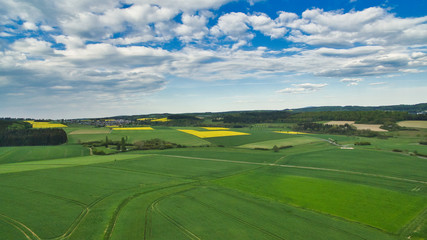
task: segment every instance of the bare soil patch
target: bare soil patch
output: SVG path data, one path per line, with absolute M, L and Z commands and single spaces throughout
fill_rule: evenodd
M 355 122 L 353 121 L 331 121 L 324 124 L 335 125 L 342 125 L 349 124 L 354 126 L 359 130 L 369 130 L 379 132 L 386 132 L 388 131 L 380 128 L 381 125 L 379 124 L 355 124 Z

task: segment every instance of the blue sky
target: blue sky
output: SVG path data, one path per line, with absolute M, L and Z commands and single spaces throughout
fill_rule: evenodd
M 418 0 L 314 0 L 302 1 L 280 0 L 85 0 L 22 0 L 18 1 L 0 0 L 0 107 L 0 117 L 67 118 L 99 117 L 154 113 L 211 112 L 217 111 L 295 108 L 309 106 L 338 105 L 360 105 L 364 106 L 427 103 L 427 2 Z

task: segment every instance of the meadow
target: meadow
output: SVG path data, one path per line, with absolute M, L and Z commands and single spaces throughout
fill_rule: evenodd
M 69 126 L 67 130 L 69 142 L 61 146 L 38 147 L 0 147 L 0 233 L 1 239 L 235 239 L 385 239 L 427 239 L 427 159 L 411 154 L 414 150 L 425 154 L 426 146 L 418 143 L 426 137 L 427 129 L 391 133 L 387 139 L 315 134 L 287 134 L 279 125 L 271 128 L 259 126 L 251 128 L 215 128 L 169 127 L 154 126 L 150 129 L 114 129 Z M 102 156 L 92 155 L 90 150 L 79 143 L 103 140 L 107 138 L 116 141 L 126 137 L 129 143 L 156 138 L 187 146 L 182 148 L 131 151 Z M 370 146 L 352 146 L 356 141 L 370 141 Z M 293 146 L 275 152 L 271 149 L 275 146 Z M 212 134 L 207 137 L 193 135 L 194 131 Z M 355 149 L 349 150 L 341 149 L 340 144 L 350 145 Z M 328 139 L 334 139 L 339 145 L 331 144 Z M 403 152 L 392 151 L 398 148 Z

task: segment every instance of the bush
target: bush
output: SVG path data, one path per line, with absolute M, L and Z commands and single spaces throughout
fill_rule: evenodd
M 98 148 L 93 148 L 92 151 L 93 154 L 96 155 L 106 155 L 106 153 L 102 150 L 96 149 Z
M 139 150 L 161 150 L 173 148 L 181 148 L 185 146 L 183 146 L 178 144 L 167 142 L 163 140 L 159 139 L 150 139 L 152 140 L 139 141 L 134 143 L 134 149 Z
M 363 146 L 367 145 L 371 145 L 371 143 L 369 142 L 355 142 L 354 145 Z

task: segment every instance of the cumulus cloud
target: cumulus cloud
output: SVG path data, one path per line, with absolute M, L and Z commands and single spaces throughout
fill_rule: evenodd
M 427 64 L 426 44 L 427 34 L 427 17 L 401 18 L 380 7 L 373 7 L 358 11 L 326 11 L 316 8 L 304 11 L 301 15 L 290 12 L 278 11 L 275 16 L 260 12 L 220 12 L 215 10 L 233 0 L 188 0 L 184 1 L 166 0 L 138 0 L 130 2 L 114 0 L 72 1 L 60 0 L 56 1 L 38 0 L 12 1 L 0 0 L 0 35 L 8 40 L 0 40 L 0 85 L 10 93 L 28 91 L 24 94 L 42 89 L 69 94 L 78 88 L 81 93 L 78 97 L 84 99 L 84 92 L 101 98 L 118 91 L 134 96 L 159 91 L 165 88 L 169 79 L 175 77 L 202 81 L 231 80 L 252 78 L 263 79 L 292 74 L 307 74 L 314 77 L 319 76 L 331 77 L 350 86 L 358 85 L 365 76 L 381 76 L 399 73 L 414 74 L 423 72 Z M 295 84 L 277 92 L 284 93 L 311 93 L 323 88 L 328 84 L 318 83 Z M 269 40 L 281 39 L 284 44 L 282 49 L 276 47 L 274 51 L 269 48 Z M 260 41 L 252 41 L 261 35 L 266 36 Z
M 385 82 L 372 82 L 374 83 L 369 83 L 369 85 L 374 86 L 379 85 L 383 85 L 387 83 Z
M 51 89 L 58 90 L 70 90 L 74 88 L 72 86 L 62 85 L 63 86 L 59 85 L 57 86 L 52 86 Z
M 352 11 L 347 13 L 343 13 L 339 11 L 332 11 L 326 12 L 320 9 L 313 9 L 303 12 L 301 18 L 296 19 L 287 25 L 293 30 L 287 39 L 291 41 L 315 45 L 344 46 L 353 46 L 357 44 L 376 45 L 391 45 L 395 44 L 402 45 L 407 45 L 409 40 L 413 44 L 424 44 L 427 36 L 427 17 L 413 18 L 404 19 L 395 17 L 393 14 L 388 13 L 386 9 L 378 7 L 373 7 L 358 11 Z
M 257 13 L 259 14 L 252 15 L 248 17 L 248 21 L 250 25 L 251 25 L 253 29 L 259 31 L 265 35 L 270 37 L 274 39 L 282 37 L 286 34 L 287 30 L 279 21 L 275 21 L 273 20 L 265 14 L 263 13 Z
M 22 25 L 25 30 L 37 30 L 38 28 L 34 23 L 30 22 L 24 22 L 26 23 L 22 23 L 24 24 Z
M 220 36 L 225 35 L 230 39 L 234 41 L 238 41 L 241 39 L 251 39 L 255 36 L 248 32 L 249 28 L 247 24 L 247 20 L 248 16 L 246 14 L 238 12 L 232 12 L 234 13 L 229 13 L 222 16 L 218 19 L 218 24 L 211 28 L 211 33 L 215 36 Z
M 317 91 L 324 87 L 328 85 L 324 83 L 320 84 L 306 83 L 302 83 L 304 84 L 292 84 L 293 87 L 291 88 L 287 88 L 277 91 L 278 93 L 293 94 L 309 93 Z
M 204 38 L 208 34 L 209 30 L 206 26 L 209 20 L 212 16 L 212 13 L 206 11 L 199 15 L 182 14 L 182 24 L 177 25 L 174 30 L 178 37 L 181 41 L 186 42 L 198 41 Z
M 360 78 L 343 78 L 345 79 L 341 79 L 340 82 L 347 83 L 347 86 L 356 86 L 362 81 L 364 80 Z

